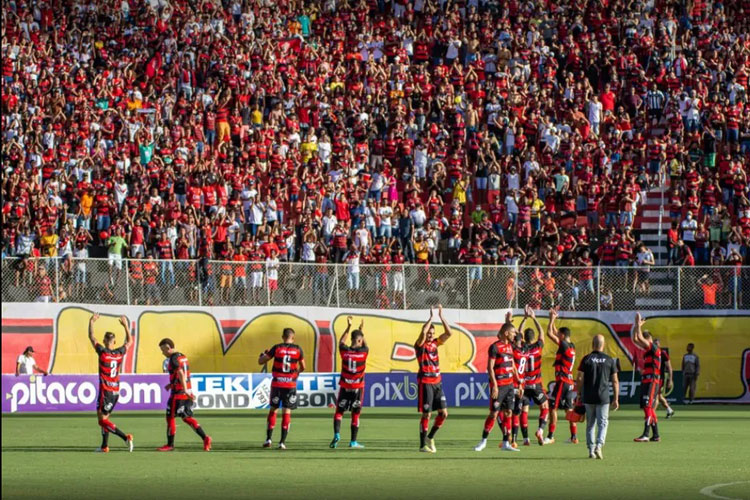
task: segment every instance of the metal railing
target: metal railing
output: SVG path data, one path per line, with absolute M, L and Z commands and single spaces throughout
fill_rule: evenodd
M 210 306 L 216 305 L 257 306 L 281 305 L 338 307 L 372 309 L 422 309 L 438 303 L 451 308 L 474 309 L 503 309 L 531 304 L 536 308 L 559 306 L 564 310 L 592 311 L 625 310 L 750 309 L 750 267 L 677 267 L 673 266 L 633 267 L 570 267 L 404 264 L 350 266 L 343 264 L 241 262 L 227 261 L 41 258 L 27 259 L 6 258 L 2 262 L 2 301 L 7 302 L 29 302 L 42 301 L 92 304 Z

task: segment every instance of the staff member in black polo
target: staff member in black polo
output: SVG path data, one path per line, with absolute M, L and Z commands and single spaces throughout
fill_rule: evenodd
M 605 442 L 608 424 L 608 418 L 610 403 L 609 388 L 612 383 L 614 394 L 612 405 L 613 410 L 617 410 L 619 406 L 619 382 L 618 378 L 616 360 L 603 352 L 605 340 L 603 335 L 595 335 L 592 344 L 593 351 L 583 358 L 579 366 L 577 380 L 577 390 L 582 399 L 586 409 L 587 430 L 586 435 L 589 458 L 603 459 L 602 448 Z

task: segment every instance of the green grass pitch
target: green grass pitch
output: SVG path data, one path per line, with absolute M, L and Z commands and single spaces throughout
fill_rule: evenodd
M 342 440 L 337 451 L 327 448 L 332 435 L 332 410 L 307 410 L 294 412 L 287 451 L 260 448 L 265 435 L 265 411 L 195 413 L 205 430 L 213 437 L 214 449 L 205 454 L 195 433 L 179 420 L 175 453 L 159 453 L 154 450 L 165 442 L 163 412 L 115 413 L 111 419 L 121 428 L 135 436 L 135 451 L 130 455 L 117 436 L 110 436 L 110 454 L 93 454 L 101 439 L 94 414 L 20 415 L 2 416 L 2 498 L 146 499 L 315 498 L 484 498 L 596 498 L 619 499 L 651 498 L 670 499 L 710 498 L 699 491 L 716 484 L 735 483 L 709 490 L 717 498 L 750 499 L 750 408 L 726 406 L 700 407 L 677 407 L 676 417 L 667 421 L 660 410 L 662 443 L 632 443 L 642 429 L 642 412 L 631 406 L 612 414 L 603 462 L 587 458 L 583 426 L 579 424 L 580 445 L 563 444 L 569 433 L 565 420 L 556 432 L 557 444 L 541 447 L 535 443 L 517 453 L 502 452 L 496 447 L 501 435 L 495 427 L 486 450 L 480 453 L 472 451 L 480 437 L 486 410 L 478 408 L 453 408 L 445 425 L 436 437 L 437 455 L 418 453 L 418 413 L 410 409 L 364 409 L 358 441 L 366 445 L 365 450 L 348 450 L 349 415 L 342 421 Z M 537 409 L 531 408 L 530 431 L 536 430 Z M 279 439 L 280 417 L 273 441 Z

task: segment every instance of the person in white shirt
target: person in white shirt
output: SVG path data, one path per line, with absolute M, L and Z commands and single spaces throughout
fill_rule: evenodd
M 695 252 L 695 233 L 698 227 L 697 221 L 693 217 L 692 211 L 688 211 L 686 218 L 682 222 L 680 226 L 682 233 L 682 240 L 690 247 L 691 251 Z
M 392 236 L 392 219 L 393 211 L 392 207 L 388 204 L 386 200 L 382 200 L 381 205 L 378 210 L 379 215 L 381 220 L 380 225 L 378 232 L 378 236 L 390 239 Z
M 18 357 L 15 370 L 15 375 L 33 375 L 35 371 L 42 373 L 44 375 L 48 375 L 49 373 L 37 365 L 35 359 L 33 358 L 34 350 L 32 346 L 28 346 L 20 356 Z
M 277 256 L 277 252 L 275 249 L 271 251 L 271 256 L 266 258 L 266 264 L 267 274 L 269 293 L 269 300 L 273 303 L 274 294 L 278 287 L 278 271 L 280 264 L 279 260 Z
M 588 104 L 588 119 L 591 124 L 591 131 L 598 136 L 600 135 L 600 126 L 602 111 L 602 105 L 599 100 L 598 96 L 594 95 L 592 99 Z
M 426 215 L 421 204 L 420 204 L 409 212 L 409 215 L 414 225 L 414 229 L 421 229 L 424 225 L 426 221 Z
M 367 253 L 370 245 L 370 232 L 365 226 L 365 221 L 360 221 L 359 227 L 354 231 L 354 243 L 357 248 L 363 253 Z

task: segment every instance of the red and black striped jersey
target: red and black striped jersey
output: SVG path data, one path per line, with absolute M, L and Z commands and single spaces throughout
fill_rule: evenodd
M 561 381 L 572 384 L 573 380 L 572 371 L 575 360 L 575 347 L 573 343 L 561 340 L 557 351 L 554 363 L 555 377 L 555 381 Z
M 183 395 L 187 391 L 191 390 L 190 373 L 188 358 L 183 354 L 175 351 L 169 358 L 167 369 L 169 376 L 171 392 L 172 395 Z M 185 375 L 185 379 L 187 387 L 183 387 L 179 374 L 179 370 L 183 371 Z
M 115 349 L 108 349 L 97 342 L 95 349 L 98 355 L 99 367 L 99 382 L 100 390 L 115 392 L 119 392 L 119 382 L 122 363 L 126 352 L 125 345 Z
M 518 388 L 520 386 L 520 382 L 524 379 L 521 370 L 522 365 L 525 369 L 526 363 L 526 359 L 525 346 L 519 346 L 515 343 L 512 345 L 514 362 L 516 367 L 519 372 L 519 379 L 514 379 L 514 387 Z
M 419 369 L 417 378 L 419 383 L 428 384 L 436 384 L 441 382 L 441 378 L 439 366 L 438 345 L 437 340 L 432 340 L 420 346 L 415 346 L 417 360 L 419 363 Z
M 364 377 L 366 366 L 366 362 L 369 351 L 368 346 L 354 347 L 348 346 L 345 344 L 339 344 L 339 350 L 342 362 L 342 367 L 340 381 L 340 387 L 347 389 L 360 389 L 364 388 Z
M 490 346 L 488 354 L 490 359 L 495 359 L 495 363 L 493 369 L 495 378 L 497 382 L 498 386 L 503 386 L 513 384 L 514 351 L 512 345 L 506 342 L 498 340 Z
M 643 360 L 644 361 L 642 373 L 642 383 L 647 383 L 656 382 L 660 379 L 662 359 L 662 352 L 660 348 L 658 348 L 654 342 L 650 342 L 649 346 L 644 353 Z
M 269 357 L 273 358 L 272 377 L 272 387 L 287 388 L 296 388 L 296 383 L 299 373 L 299 363 L 305 359 L 301 347 L 295 344 L 287 343 L 283 343 L 275 345 L 265 353 Z
M 540 341 L 534 342 L 536 343 L 526 345 L 524 350 L 525 356 L 525 366 L 517 366 L 519 373 L 519 375 L 523 377 L 527 386 L 541 384 L 542 382 L 542 373 L 541 375 L 543 343 Z

